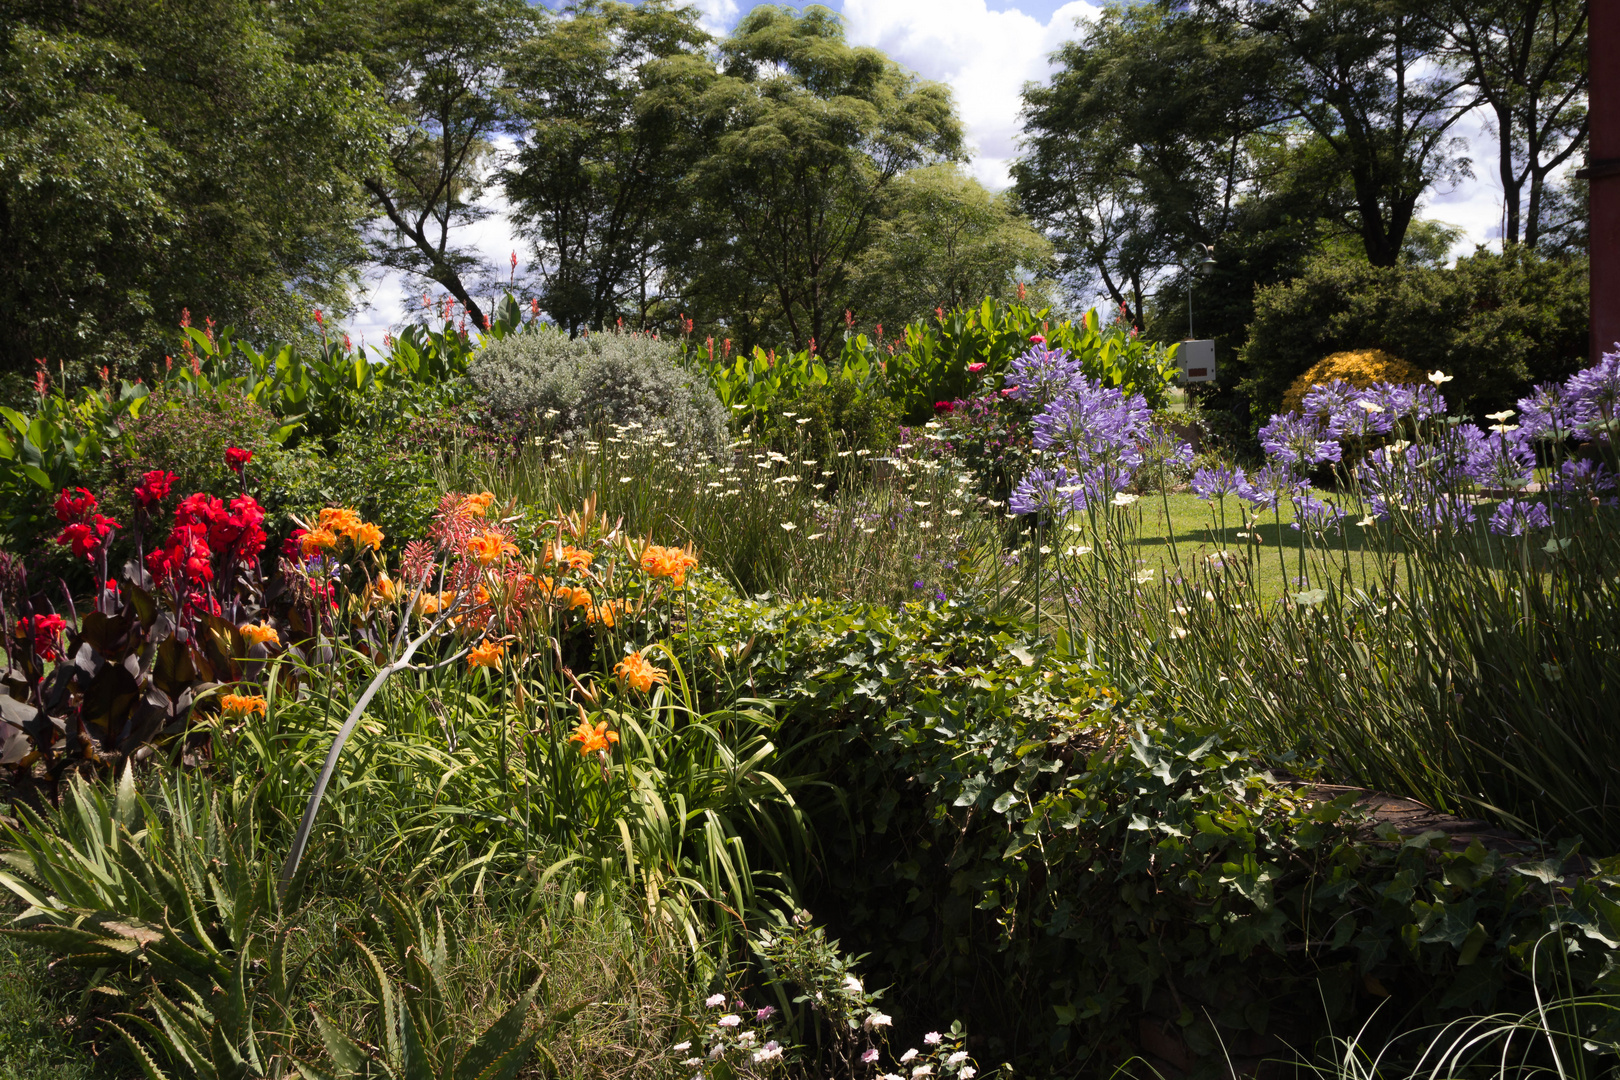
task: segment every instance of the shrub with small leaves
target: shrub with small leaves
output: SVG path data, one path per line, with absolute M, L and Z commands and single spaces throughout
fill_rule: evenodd
M 611 331 L 571 339 L 558 332 L 543 331 L 507 337 L 480 350 L 468 372 L 486 407 L 500 421 L 526 434 L 546 433 L 570 445 L 586 441 L 605 426 L 634 426 L 663 433 L 666 439 L 688 452 L 719 452 L 728 437 L 728 416 L 706 380 L 679 365 L 674 348 L 651 335 Z

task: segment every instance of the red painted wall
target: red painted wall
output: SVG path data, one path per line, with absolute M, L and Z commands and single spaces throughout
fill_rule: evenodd
M 1589 174 L 1590 179 L 1591 315 L 1591 359 L 1595 362 L 1604 351 L 1614 351 L 1620 338 L 1620 0 L 1589 0 L 1590 119 Z

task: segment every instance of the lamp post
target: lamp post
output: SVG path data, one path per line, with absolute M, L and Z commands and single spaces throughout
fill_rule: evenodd
M 1207 277 L 1217 265 L 1213 257 L 1213 245 L 1200 244 L 1196 247 L 1203 248 L 1204 258 L 1194 266 L 1188 267 L 1189 274 L 1188 285 L 1189 331 L 1188 337 L 1190 341 L 1195 337 L 1193 329 L 1193 283 L 1196 277 L 1200 275 Z

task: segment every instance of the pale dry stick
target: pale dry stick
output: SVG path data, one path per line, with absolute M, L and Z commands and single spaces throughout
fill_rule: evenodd
M 284 900 L 301 862 L 323 797 L 345 744 L 369 703 L 385 681 L 393 674 L 412 667 L 410 662 L 416 650 L 437 633 L 460 604 L 458 599 L 437 618 L 424 633 L 410 642 L 401 656 L 378 671 L 340 728 L 327 755 L 320 775 L 313 789 L 291 848 L 279 875 L 278 892 Z M 465 649 L 446 660 L 417 670 L 430 671 L 449 665 L 467 654 Z M 418 584 L 405 611 L 413 609 L 422 591 Z

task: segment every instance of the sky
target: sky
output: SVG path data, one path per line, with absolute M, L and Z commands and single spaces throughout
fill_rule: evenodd
M 969 169 L 986 186 L 998 190 L 1009 185 L 1008 165 L 1018 151 L 1020 93 L 1025 82 L 1045 80 L 1054 69 L 1048 58 L 1062 43 L 1076 37 L 1076 21 L 1094 16 L 1101 5 L 1075 0 L 825 0 L 846 19 L 846 36 L 852 44 L 875 46 L 922 77 L 951 86 L 972 153 Z M 1431 191 L 1421 214 L 1463 229 L 1455 255 L 1500 237 L 1501 190 L 1490 165 L 1496 146 L 1480 115 L 1469 115 L 1459 125 L 1456 132 L 1469 140 L 1477 178 L 1451 189 Z M 350 321 L 351 329 L 376 341 L 406 320 L 407 304 L 419 303 L 422 284 L 404 281 L 398 274 L 379 274 L 367 279 L 360 309 Z M 525 245 L 516 239 L 499 201 L 491 200 L 492 215 L 463 231 L 461 242 L 483 254 L 492 263 L 505 268 L 514 249 L 519 257 L 518 275 L 524 274 Z M 726 34 L 755 0 L 694 0 L 706 30 Z

